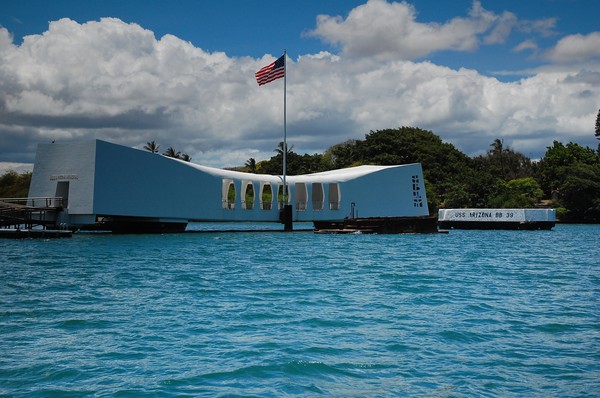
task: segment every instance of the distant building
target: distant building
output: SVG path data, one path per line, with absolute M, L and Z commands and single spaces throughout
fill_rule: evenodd
M 282 190 L 283 180 L 281 176 L 253 174 L 207 167 L 145 151 L 98 140 L 67 144 L 40 144 L 37 151 L 29 197 L 63 197 L 64 208 L 59 221 L 75 228 L 91 227 L 103 223 L 116 230 L 182 229 L 190 221 L 253 221 L 278 222 L 283 203 L 277 201 L 277 192 Z M 306 175 L 285 177 L 289 190 L 288 203 L 293 207 L 293 221 L 343 220 L 353 209 L 356 217 L 408 217 L 425 216 L 429 214 L 421 164 L 410 164 L 397 166 L 362 166 Z

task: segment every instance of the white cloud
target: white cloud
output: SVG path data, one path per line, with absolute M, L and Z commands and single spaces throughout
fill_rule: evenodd
M 531 51 L 535 54 L 537 52 L 539 47 L 538 47 L 537 43 L 533 40 L 525 40 L 515 47 L 514 47 L 513 51 L 516 52 Z
M 347 17 L 322 15 L 318 16 L 316 28 L 307 35 L 317 37 L 328 43 L 341 47 L 344 54 L 348 56 L 363 57 L 367 56 L 382 59 L 394 59 L 415 60 L 443 50 L 458 51 L 473 51 L 483 43 L 489 45 L 505 43 L 513 30 L 546 36 L 553 34 L 556 18 L 536 20 L 519 20 L 515 14 L 505 11 L 499 15 L 485 9 L 480 1 L 474 0 L 468 16 L 454 18 L 442 24 L 418 22 L 416 8 L 407 2 L 389 2 L 385 0 L 370 0 L 366 3 L 352 10 Z
M 546 55 L 549 60 L 559 63 L 579 63 L 600 58 L 600 32 L 593 32 L 587 35 L 583 35 L 579 34 L 567 36 L 561 39 L 554 48 L 549 51 Z
M 370 0 L 365 4 L 357 7 L 351 11 L 346 19 L 339 16 L 318 15 L 317 26 L 309 35 L 320 38 L 328 43 L 341 46 L 344 54 L 361 57 L 366 56 L 388 58 L 417 59 L 436 51 L 449 49 L 460 51 L 472 50 L 478 46 L 478 35 L 489 29 L 497 17 L 482 7 L 476 0 L 468 18 L 455 18 L 443 24 L 431 23 L 421 23 L 416 21 L 416 11 L 413 5 L 406 3 L 388 2 L 384 0 Z
M 33 164 L 29 163 L 2 162 L 0 162 L 0 176 L 4 174 L 9 171 L 14 171 L 20 174 L 23 173 L 27 172 L 31 172 L 33 169 Z
M 547 37 L 555 35 L 556 33 L 555 29 L 558 18 L 554 17 L 553 18 L 549 18 L 534 20 L 523 20 L 519 21 L 518 27 L 519 31 L 527 33 L 538 33 L 543 37 Z
M 164 151 L 169 145 L 192 156 L 194 162 L 215 166 L 240 166 L 249 158 L 268 159 L 283 135 L 282 80 L 258 88 L 253 73 L 276 58 L 270 55 L 257 59 L 247 57 L 233 58 L 218 52 L 210 53 L 170 35 L 157 39 L 151 31 L 111 18 L 82 24 L 66 19 L 53 22 L 45 34 L 28 37 L 17 47 L 6 30 L 0 29 L 0 162 L 32 162 L 36 143 L 98 138 L 140 148 L 148 141 L 156 140 Z M 507 145 L 518 143 L 522 152 L 543 151 L 555 138 L 563 141 L 589 139 L 590 144 L 594 142 L 592 130 L 600 100 L 597 84 L 600 66 L 590 64 L 584 69 L 564 66 L 561 70 L 540 70 L 534 75 L 518 82 L 504 83 L 471 70 L 456 70 L 428 62 L 349 56 L 346 50 L 338 55 L 325 52 L 307 54 L 289 62 L 287 83 L 288 141 L 299 153 L 320 151 L 351 138 L 363 138 L 368 131 L 407 125 L 428 129 L 470 154 L 487 148 L 494 138 L 504 138 Z M 398 16 L 406 13 L 404 21 L 414 21 L 414 10 L 406 4 L 375 1 L 354 9 L 353 26 L 359 31 L 376 14 L 390 7 Z M 466 24 L 472 27 L 454 37 L 475 38 L 471 33 L 491 24 L 486 11 L 475 6 Z M 460 31 L 464 21 L 456 19 L 435 28 L 447 32 Z M 344 39 L 348 48 L 360 48 L 360 37 Z M 426 36 L 436 30 L 428 26 L 418 26 Z
M 491 32 L 485 37 L 484 42 L 487 44 L 497 44 L 504 43 L 507 39 L 510 34 L 517 24 L 519 19 L 513 13 L 505 12 L 496 18 L 496 22 L 491 30 Z

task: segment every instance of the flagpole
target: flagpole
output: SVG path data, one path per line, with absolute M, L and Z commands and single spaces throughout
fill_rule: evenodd
M 283 129 L 283 186 L 283 206 L 287 205 L 287 187 L 286 183 L 287 155 L 287 146 L 286 137 L 287 133 L 286 122 L 286 91 L 287 69 L 286 50 L 285 48 L 283 53 L 284 59 L 284 109 L 283 120 L 284 124 Z
M 260 69 L 255 73 L 255 77 L 258 84 L 260 86 L 282 77 L 281 73 L 283 68 L 284 87 L 283 98 L 283 135 L 282 152 L 283 166 L 283 179 L 282 200 L 280 209 L 280 220 L 284 225 L 284 231 L 292 231 L 293 227 L 293 221 L 292 206 L 288 204 L 289 193 L 287 185 L 287 101 L 286 97 L 287 93 L 287 72 L 286 59 L 287 53 L 285 48 L 282 56 L 272 63 Z M 276 197 L 276 203 L 280 203 L 278 197 Z M 280 64 L 283 59 L 283 65 Z
M 283 59 L 284 57 L 284 127 L 283 150 L 283 215 L 282 219 L 284 226 L 284 231 L 292 231 L 293 227 L 292 206 L 288 204 L 288 200 L 289 194 L 286 180 L 287 168 L 287 122 L 286 118 L 287 114 L 286 103 L 287 81 L 287 69 L 286 50 L 284 49 Z

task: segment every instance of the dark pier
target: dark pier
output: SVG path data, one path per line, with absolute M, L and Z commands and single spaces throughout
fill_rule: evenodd
M 62 228 L 59 224 L 59 215 L 63 208 L 63 198 L 57 198 L 46 197 L 42 198 L 0 198 L 0 238 L 32 238 L 39 237 L 43 238 L 64 237 L 68 237 L 72 236 L 72 231 Z

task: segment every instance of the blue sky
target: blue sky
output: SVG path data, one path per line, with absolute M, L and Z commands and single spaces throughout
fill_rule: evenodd
M 334 50 L 313 37 L 304 34 L 315 27 L 316 16 L 320 14 L 346 16 L 354 8 L 365 2 L 354 0 L 292 1 L 206 1 L 178 0 L 174 1 L 106 0 L 101 1 L 61 0 L 45 1 L 21 0 L 17 1 L 5 0 L 0 13 L 0 24 L 12 33 L 17 44 L 26 35 L 39 34 L 47 30 L 48 22 L 67 17 L 81 23 L 103 17 L 117 17 L 126 22 L 133 22 L 153 31 L 158 38 L 166 34 L 172 34 L 210 52 L 222 51 L 231 56 L 246 56 L 259 57 L 266 53 L 276 53 L 286 47 L 291 55 L 313 53 L 326 49 Z M 596 0 L 496 0 L 483 2 L 484 7 L 499 14 L 508 10 L 523 19 L 556 19 L 555 33 L 544 39 L 542 44 L 551 46 L 558 36 L 573 34 L 585 34 L 598 30 L 598 16 L 600 12 L 600 3 Z M 477 51 L 468 53 L 441 52 L 431 55 L 427 59 L 455 68 L 465 67 L 474 68 L 483 73 L 492 73 L 496 71 L 518 71 L 537 66 L 540 62 L 529 58 L 527 53 L 516 53 L 511 50 L 523 36 L 516 35 L 502 45 L 484 46 Z M 465 16 L 473 4 L 471 0 L 419 0 L 411 2 L 418 11 L 418 21 L 442 23 L 458 16 Z
M 0 86 L 9 87 L 0 97 L 0 138 L 0 162 L 31 163 L 37 142 L 53 139 L 73 140 L 99 138 L 139 148 L 151 138 L 191 154 L 195 162 L 218 166 L 238 165 L 251 156 L 261 160 L 271 156 L 281 128 L 277 112 L 246 106 L 260 97 L 276 110 L 278 82 L 261 91 L 251 86 L 253 71 L 286 49 L 292 62 L 288 66 L 290 110 L 289 140 L 298 152 L 320 152 L 346 139 L 361 138 L 371 130 L 408 125 L 429 129 L 470 155 L 486 152 L 492 139 L 501 138 L 513 148 L 536 158 L 556 139 L 594 145 L 593 126 L 599 106 L 600 81 L 600 3 L 596 0 L 531 0 L 527 1 L 415 0 L 411 2 L 335 0 L 313 1 L 64 1 L 4 0 L 0 12 L 0 26 L 7 34 L 0 52 L 5 61 Z M 106 74 L 107 69 L 127 69 L 131 63 L 118 66 L 122 59 L 136 60 L 136 44 L 148 42 L 147 31 L 153 35 L 153 55 L 178 48 L 181 64 L 145 71 L 154 62 L 166 62 L 161 56 L 150 57 L 134 66 L 136 77 L 152 75 L 154 80 L 141 82 L 129 92 L 122 90 L 123 82 L 131 82 L 130 75 Z M 186 80 L 187 91 L 175 83 L 196 60 L 219 66 L 213 74 Z M 70 47 L 74 57 L 85 51 L 88 62 L 96 56 L 105 68 L 68 64 Z M 367 86 L 364 81 L 382 75 L 385 85 L 379 80 Z M 143 114 L 146 122 L 135 122 L 133 114 Z M 240 82 L 234 73 L 245 73 L 247 81 Z M 98 88 L 91 93 L 82 89 L 88 84 Z M 43 73 L 26 72 L 33 64 Z M 256 124 L 248 127 L 248 117 L 259 119 Z M 554 98 L 546 103 L 534 104 L 541 98 Z M 220 76 L 219 70 L 227 70 L 231 77 Z M 157 87 L 169 87 L 160 97 Z M 97 49 L 106 45 L 109 56 Z M 239 84 L 233 93 L 226 87 Z M 354 89 L 336 86 L 336 81 Z M 63 58 L 50 56 L 60 51 Z M 171 35 L 177 40 L 162 40 Z M 157 120 L 150 128 L 148 120 Z
M 205 1 L 183 0 L 168 1 L 120 0 L 87 1 L 75 0 L 4 0 L 0 15 L 0 25 L 8 29 L 14 36 L 15 42 L 20 42 L 25 35 L 39 34 L 47 30 L 48 22 L 67 17 L 81 23 L 106 17 L 115 17 L 127 22 L 132 22 L 152 31 L 159 37 L 170 33 L 209 52 L 222 51 L 234 57 L 246 56 L 260 57 L 266 53 L 275 54 L 286 48 L 291 57 L 326 50 L 333 51 L 337 49 L 305 34 L 315 28 L 317 14 L 346 16 L 354 8 L 366 2 L 357 0 L 285 1 L 270 0 L 254 1 Z M 551 35 L 539 38 L 539 45 L 551 47 L 559 37 L 570 34 L 586 34 L 599 30 L 600 1 L 596 0 L 485 0 L 481 2 L 485 8 L 498 14 L 508 11 L 526 20 L 556 19 Z M 528 52 L 517 53 L 512 51 L 527 34 L 513 34 L 506 43 L 481 46 L 477 51 L 467 52 L 442 51 L 429 55 L 425 59 L 454 68 L 464 67 L 477 69 L 480 73 L 491 74 L 498 72 L 517 72 L 541 65 L 542 61 L 531 58 Z M 409 2 L 415 6 L 417 13 L 417 20 L 426 23 L 443 23 L 456 17 L 466 16 L 472 5 L 472 0 L 418 0 Z M 502 80 L 514 79 L 514 75 L 497 75 Z

